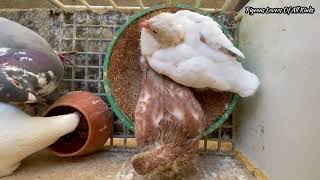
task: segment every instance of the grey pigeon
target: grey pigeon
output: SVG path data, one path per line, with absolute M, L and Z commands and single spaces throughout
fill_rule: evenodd
M 49 94 L 54 91 L 63 77 L 64 73 L 64 66 L 59 57 L 46 41 L 46 40 L 36 33 L 29 29 L 15 22 L 0 17 L 0 94 L 0 102 L 25 103 L 32 103 L 36 102 L 44 96 Z

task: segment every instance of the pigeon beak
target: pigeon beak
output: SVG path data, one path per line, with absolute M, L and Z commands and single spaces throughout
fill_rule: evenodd
M 148 20 L 146 20 L 142 22 L 141 21 L 140 25 L 142 28 L 146 28 L 146 29 L 150 28 L 150 21 Z
M 28 100 L 24 103 L 33 103 L 37 102 L 37 99 L 35 95 L 29 92 L 28 95 Z

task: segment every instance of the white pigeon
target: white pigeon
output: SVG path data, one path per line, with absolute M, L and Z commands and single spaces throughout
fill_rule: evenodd
M 242 97 L 247 97 L 254 94 L 259 84 L 258 78 L 252 73 L 243 69 L 242 65 L 234 58 L 232 59 L 221 52 L 219 61 L 213 61 L 205 56 L 199 54 L 189 46 L 184 43 L 173 48 L 161 49 L 155 52 L 152 57 L 148 62 L 150 66 L 157 72 L 164 75 L 181 84 L 189 87 L 198 88 L 210 88 L 216 90 L 233 92 L 238 94 Z
M 170 47 L 171 46 L 175 46 L 179 44 L 184 41 L 183 40 L 185 35 L 183 32 L 183 26 L 178 24 L 179 23 L 175 23 L 175 21 L 169 22 L 164 18 L 162 16 L 172 15 L 170 14 L 163 13 L 163 15 L 161 16 L 157 16 L 153 17 L 151 21 L 147 20 L 146 20 L 141 23 L 142 28 L 141 30 L 141 34 L 140 45 L 142 57 L 140 59 L 141 64 L 144 64 L 145 59 L 150 59 L 153 53 L 158 50 L 162 48 Z M 150 24 L 154 24 L 158 27 L 160 32 L 162 28 L 166 30 L 165 31 L 161 32 L 161 36 L 157 36 L 158 31 L 154 28 L 149 27 Z
M 80 119 L 80 114 L 76 112 L 74 113 L 64 115 L 49 117 L 31 117 L 15 106 L 5 103 L 0 102 L 0 113 L 1 115 L 0 122 L 0 178 L 12 174 L 20 165 L 22 160 L 33 153 L 45 148 L 52 144 L 61 137 L 75 130 L 79 123 Z
M 235 57 L 226 52 L 225 49 L 239 55 L 244 57 L 240 51 L 236 49 L 223 33 L 218 24 L 210 18 L 199 14 L 188 11 L 180 11 L 175 14 L 167 13 L 162 13 L 140 24 L 144 27 L 142 35 L 146 34 L 148 35 L 141 38 L 141 43 L 142 55 L 148 48 L 152 49 L 152 53 L 147 55 L 146 59 L 151 67 L 158 73 L 162 74 L 183 85 L 195 88 L 209 88 L 221 91 L 228 91 L 236 93 L 243 97 L 253 95 L 259 85 L 259 81 L 256 75 L 245 70 Z M 207 28 L 218 28 L 220 31 L 212 31 Z M 151 37 L 148 41 L 143 41 L 147 36 Z M 204 26 L 206 30 L 201 30 Z M 194 26 L 198 23 L 200 25 Z M 148 46 L 146 42 L 150 43 Z

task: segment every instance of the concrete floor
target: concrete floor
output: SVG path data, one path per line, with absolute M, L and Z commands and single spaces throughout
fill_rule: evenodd
M 137 175 L 132 168 L 130 161 L 132 153 L 121 153 L 109 152 L 108 150 L 104 150 L 93 155 L 79 158 L 60 158 L 52 155 L 45 151 L 38 152 L 24 160 L 19 168 L 13 175 L 2 178 L 0 180 L 60 180 L 64 179 L 73 180 L 131 180 L 136 179 L 134 180 L 151 179 Z M 195 168 L 181 178 L 178 179 L 189 180 L 200 180 L 204 179 L 217 180 L 253 180 L 255 179 L 251 173 L 247 170 L 239 160 L 229 156 L 201 155 Z M 155 180 L 160 178 L 151 178 Z

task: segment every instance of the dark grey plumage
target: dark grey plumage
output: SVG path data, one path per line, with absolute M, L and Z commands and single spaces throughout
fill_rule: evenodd
M 56 53 L 44 39 L 36 33 L 29 29 L 15 22 L 0 17 L 0 94 L 0 101 L 5 102 L 13 102 L 20 103 L 37 101 L 38 97 L 47 95 L 54 91 L 60 81 L 63 77 L 64 71 L 63 65 L 59 57 Z

